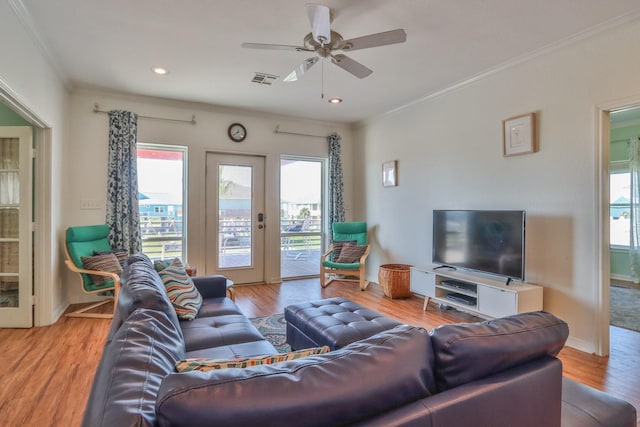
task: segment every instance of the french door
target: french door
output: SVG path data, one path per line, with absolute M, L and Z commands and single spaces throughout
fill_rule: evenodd
M 222 274 L 236 283 L 257 283 L 264 282 L 264 249 L 265 237 L 264 231 L 265 221 L 264 212 L 265 200 L 264 191 L 265 158 L 258 156 L 208 153 L 206 159 L 206 258 L 205 262 L 206 274 Z
M 32 278 L 33 261 L 32 248 L 32 131 L 31 127 L 21 127 L 1 126 L 0 131 L 0 327 L 29 327 L 33 325 L 32 295 L 33 291 Z

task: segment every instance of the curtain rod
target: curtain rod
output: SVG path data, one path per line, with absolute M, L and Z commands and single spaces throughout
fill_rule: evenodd
M 327 136 L 321 135 L 309 134 L 293 132 L 283 131 L 279 129 L 279 125 L 276 125 L 274 132 L 276 134 L 285 134 L 303 136 L 312 137 L 323 138 L 327 138 Z
M 149 119 L 158 120 L 177 122 L 185 123 L 189 123 L 194 125 L 197 123 L 196 120 L 196 116 L 194 115 L 193 114 L 191 120 L 177 119 L 157 117 L 142 115 L 138 115 L 138 117 Z M 109 112 L 108 111 L 100 110 L 99 107 L 98 102 L 94 104 L 93 112 L 96 113 L 101 113 L 108 114 Z

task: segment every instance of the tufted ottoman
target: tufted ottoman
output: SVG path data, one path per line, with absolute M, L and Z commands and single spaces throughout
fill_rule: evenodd
M 327 345 L 331 350 L 335 350 L 353 342 L 370 337 L 380 332 L 393 328 L 401 323 L 344 298 L 332 298 L 286 306 L 284 313 L 287 324 L 287 341 L 294 350 Z

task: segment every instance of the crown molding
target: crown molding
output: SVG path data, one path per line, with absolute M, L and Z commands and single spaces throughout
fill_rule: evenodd
M 71 90 L 71 85 L 69 77 L 64 68 L 53 53 L 45 38 L 40 30 L 27 7 L 22 0 L 8 0 L 9 5 L 13 10 L 16 16 L 28 35 L 43 55 L 67 90 Z
M 633 12 L 618 16 L 599 24 L 565 38 L 499 64 L 484 71 L 446 87 L 425 95 L 415 100 L 375 116 L 363 120 L 354 126 L 360 127 L 368 122 L 387 116 L 393 115 L 413 106 L 429 100 L 434 99 L 465 87 L 485 78 L 534 59 L 560 50 L 603 33 L 620 27 L 634 21 L 640 19 L 640 7 Z

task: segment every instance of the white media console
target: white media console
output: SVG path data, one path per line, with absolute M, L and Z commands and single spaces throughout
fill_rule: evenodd
M 437 268 L 437 265 L 428 267 L 411 267 L 411 291 L 426 296 L 423 308 L 426 311 L 429 300 L 433 300 L 441 304 L 449 306 L 486 318 L 496 318 L 525 312 L 543 310 L 543 287 L 520 282 L 511 282 L 508 286 L 506 279 L 502 280 L 474 274 L 448 268 Z

